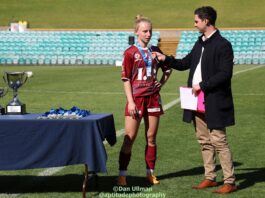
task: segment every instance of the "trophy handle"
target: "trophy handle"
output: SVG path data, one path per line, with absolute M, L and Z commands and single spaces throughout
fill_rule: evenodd
M 1 87 L 0 98 L 5 96 L 8 92 L 8 88 L 6 87 Z
M 8 88 L 7 87 L 3 87 L 3 88 L 2 92 L 3 91 L 1 96 L 0 94 L 0 98 L 5 96 L 8 92 Z
M 6 73 L 4 73 L 3 78 L 4 82 L 7 84 L 8 84 L 6 78 Z
M 5 96 L 8 92 L 8 87 L 4 87 L 4 91 L 5 95 L 4 93 Z
M 22 84 L 26 83 L 26 82 L 28 78 L 26 72 L 24 72 L 24 76 L 22 77 L 24 77 L 23 82 Z
M 9 90 L 8 87 L 5 87 L 5 96 L 7 94 Z
M 7 73 L 5 72 L 4 71 L 3 79 L 6 84 L 10 87 L 10 85 L 8 81 Z

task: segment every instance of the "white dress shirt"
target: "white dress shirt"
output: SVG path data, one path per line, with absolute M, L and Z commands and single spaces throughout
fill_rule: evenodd
M 204 47 L 202 47 L 202 50 L 199 62 L 195 70 L 192 82 L 192 85 L 196 85 L 200 83 L 202 81 L 201 66 L 201 61 L 204 50 Z M 202 38 L 203 41 L 205 41 L 211 37 L 216 31 L 216 30 L 212 32 L 208 37 L 204 36 Z

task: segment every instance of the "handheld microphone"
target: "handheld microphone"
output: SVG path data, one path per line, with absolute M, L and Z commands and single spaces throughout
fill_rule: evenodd
M 153 52 L 152 47 L 151 43 L 150 45 L 149 43 L 148 46 L 147 46 L 151 53 Z M 154 59 L 155 60 L 158 65 L 160 62 L 157 57 L 156 55 Z

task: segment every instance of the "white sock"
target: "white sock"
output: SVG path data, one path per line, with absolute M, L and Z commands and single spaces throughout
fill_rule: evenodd
M 119 176 L 127 176 L 127 171 L 125 170 L 120 170 L 119 172 Z
M 154 169 L 147 169 L 147 175 L 153 175 L 154 171 Z

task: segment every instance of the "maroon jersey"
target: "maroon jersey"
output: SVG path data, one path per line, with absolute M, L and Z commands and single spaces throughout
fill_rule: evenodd
M 157 81 L 157 73 L 159 68 L 161 68 L 163 72 L 170 72 L 170 68 L 165 65 L 162 63 L 157 64 L 156 60 L 152 60 L 152 62 L 151 75 L 147 75 L 147 72 L 146 65 L 142 56 L 140 52 L 137 47 L 134 45 L 130 47 L 124 52 L 124 58 L 122 66 L 122 78 L 120 78 L 124 81 L 128 80 L 131 82 L 132 88 L 132 93 L 134 97 L 138 97 L 151 95 L 159 91 L 161 89 L 155 87 L 155 81 Z M 148 60 L 148 50 L 147 48 L 143 51 L 145 51 L 145 55 L 147 60 Z M 152 51 L 155 51 L 162 52 L 157 48 L 152 47 Z

